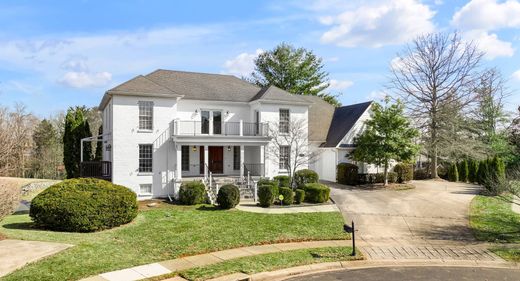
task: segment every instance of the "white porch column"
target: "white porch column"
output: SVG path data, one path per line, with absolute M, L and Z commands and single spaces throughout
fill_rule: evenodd
M 175 177 L 176 181 L 180 181 L 182 178 L 182 150 L 180 145 L 177 144 L 173 147 L 175 147 L 176 157 L 176 163 L 175 168 L 176 166 Z
M 239 135 L 242 136 L 243 136 L 243 120 L 240 120 L 239 125 Z
M 205 164 L 204 171 L 204 175 L 207 179 L 209 172 L 208 170 L 209 166 L 209 152 L 208 147 L 206 144 L 204 147 L 204 166 Z
M 265 173 L 266 169 L 265 164 L 265 145 L 261 145 L 260 148 L 260 164 L 263 164 L 260 166 L 263 166 L 263 173 L 262 177 L 265 177 Z
M 240 174 L 241 180 L 244 176 L 244 145 L 240 145 Z

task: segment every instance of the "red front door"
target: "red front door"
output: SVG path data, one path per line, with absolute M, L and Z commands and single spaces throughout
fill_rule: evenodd
M 223 172 L 223 147 L 221 146 L 209 146 L 208 148 L 208 152 L 209 156 L 208 165 L 209 171 L 210 171 L 215 174 L 222 174 Z M 200 174 L 204 174 L 204 165 L 205 161 L 204 152 L 204 146 L 200 146 L 199 152 L 200 166 Z

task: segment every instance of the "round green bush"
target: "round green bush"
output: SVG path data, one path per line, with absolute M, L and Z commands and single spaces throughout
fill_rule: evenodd
M 131 222 L 137 215 L 138 207 L 135 193 L 129 189 L 123 186 L 113 184 L 107 181 L 90 178 L 79 178 L 66 180 L 51 186 L 39 194 L 32 200 L 29 215 L 36 225 L 43 228 L 53 230 L 75 232 L 92 232 L 111 228 Z
M 225 209 L 229 209 L 233 208 L 239 203 L 240 199 L 240 192 L 238 187 L 232 184 L 228 184 L 221 187 L 218 192 L 217 197 L 217 202 L 220 208 Z
M 416 180 L 424 180 L 429 178 L 429 171 L 426 169 L 416 169 L 415 171 L 414 169 L 414 174 L 413 179 Z
M 305 184 L 310 183 L 318 183 L 319 179 L 319 178 L 318 174 L 314 171 L 309 169 L 303 169 L 295 172 L 294 176 L 294 180 L 297 187 L 303 187 Z
M 399 163 L 395 165 L 393 169 L 396 174 L 397 174 L 397 180 L 396 182 L 400 183 L 404 183 L 409 181 L 413 179 L 413 166 L 410 164 L 403 163 Z
M 302 189 L 296 189 L 295 191 L 294 200 L 296 204 L 302 204 L 300 203 L 304 202 L 305 196 L 305 191 Z
M 289 176 L 285 175 L 281 175 L 279 176 L 275 176 L 274 179 L 273 177 L 274 181 L 278 182 L 278 186 L 281 187 L 290 187 L 290 183 L 291 179 Z
M 342 184 L 351 185 L 357 185 L 358 183 L 358 169 L 359 169 L 357 165 L 350 163 L 339 163 L 337 166 L 337 182 Z
M 328 201 L 330 193 L 330 188 L 327 186 L 323 184 L 317 183 L 309 183 L 304 186 L 305 194 L 305 198 L 307 202 L 314 203 L 323 203 L 327 201 Z
M 206 202 L 206 192 L 204 184 L 200 181 L 192 181 L 190 182 L 183 182 L 180 188 L 179 193 L 179 200 L 181 204 L 188 205 L 192 205 L 201 204 Z
M 257 192 L 259 204 L 262 207 L 268 207 L 272 205 L 275 199 L 276 194 L 275 193 L 275 186 L 271 185 L 264 184 L 264 185 L 259 186 Z
M 294 194 L 293 190 L 289 187 L 280 187 L 279 190 L 280 195 L 283 195 L 284 199 L 282 200 L 282 204 L 285 205 L 289 205 L 293 204 L 294 200 Z
M 396 183 L 398 178 L 398 177 L 397 173 L 393 172 L 388 172 L 387 175 L 388 183 Z
M 274 195 L 276 198 L 279 194 L 279 182 L 275 180 L 271 180 L 267 178 L 262 178 L 258 180 L 257 185 L 258 186 L 265 185 L 269 185 L 273 187 Z

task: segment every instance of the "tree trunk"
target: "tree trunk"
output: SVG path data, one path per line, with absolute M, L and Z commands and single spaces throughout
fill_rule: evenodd
M 388 160 L 385 160 L 384 169 L 384 186 L 387 186 L 388 182 Z
M 438 164 L 437 153 L 437 144 L 433 143 L 435 144 L 432 144 L 432 149 L 430 159 L 431 157 L 431 168 L 430 166 L 431 173 L 431 177 L 434 179 L 438 178 L 438 173 L 437 168 Z

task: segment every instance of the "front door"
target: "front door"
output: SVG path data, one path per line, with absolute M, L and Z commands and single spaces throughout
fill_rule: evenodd
M 209 158 L 208 165 L 209 171 L 210 171 L 215 174 L 222 174 L 223 172 L 223 147 L 221 146 L 209 146 L 208 149 Z M 200 157 L 199 156 L 200 162 L 200 174 L 204 174 L 204 165 L 205 161 L 204 154 L 204 146 L 200 146 L 200 150 L 199 148 L 200 154 L 199 153 Z
M 218 174 L 222 174 L 223 172 L 223 147 L 221 146 L 210 146 L 208 147 L 209 151 L 209 170 L 214 173 Z

